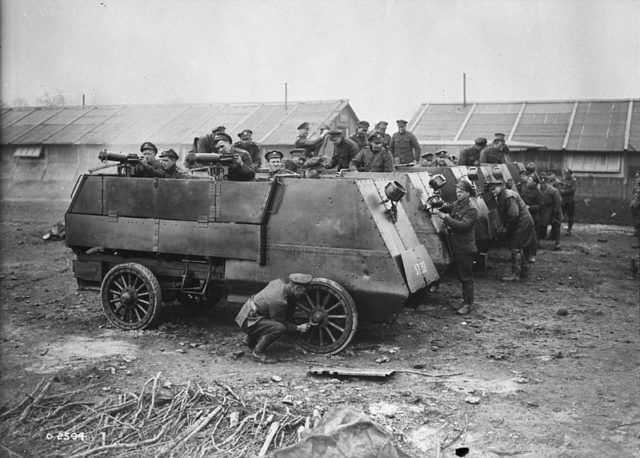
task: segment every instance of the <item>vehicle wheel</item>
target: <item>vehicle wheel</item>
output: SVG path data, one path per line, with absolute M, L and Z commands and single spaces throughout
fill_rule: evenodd
M 143 329 L 149 326 L 157 315 L 162 301 L 160 285 L 157 279 L 149 269 L 137 263 L 126 263 L 115 266 L 107 273 L 102 282 L 101 291 L 101 297 L 103 309 L 110 322 L 119 328 L 125 330 Z
M 213 307 L 218 304 L 223 297 L 225 293 L 224 287 L 221 285 L 214 285 L 210 284 L 204 294 L 204 295 L 180 292 L 176 294 L 178 300 L 183 306 L 194 308 L 208 308 Z
M 294 310 L 293 320 L 294 324 L 313 323 L 312 328 L 305 334 L 296 333 L 293 337 L 298 346 L 310 352 L 325 354 L 335 354 L 340 352 L 349 344 L 355 333 L 358 323 L 358 315 L 354 300 L 348 292 L 338 283 L 324 278 L 315 278 L 307 288 L 306 296 L 298 301 Z

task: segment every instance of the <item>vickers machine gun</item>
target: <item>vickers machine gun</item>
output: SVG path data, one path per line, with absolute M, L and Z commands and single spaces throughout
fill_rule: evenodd
M 140 158 L 137 154 L 131 153 L 120 153 L 110 152 L 105 149 L 100 151 L 98 157 L 104 164 L 95 168 L 89 169 L 89 173 L 93 173 L 99 170 L 113 167 L 117 167 L 117 172 L 119 176 L 132 176 L 133 168 L 141 162 Z M 108 163 L 108 161 L 112 161 L 116 163 Z

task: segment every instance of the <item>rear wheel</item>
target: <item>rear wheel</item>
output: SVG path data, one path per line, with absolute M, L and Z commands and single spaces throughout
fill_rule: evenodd
M 297 302 L 294 311 L 293 321 L 295 324 L 312 323 L 311 329 L 306 334 L 296 333 L 293 338 L 300 347 L 310 352 L 325 354 L 336 354 L 346 348 L 355 334 L 358 323 L 358 315 L 354 300 L 348 292 L 339 283 L 323 278 L 315 278 L 307 288 L 305 296 Z
M 103 309 L 110 322 L 120 329 L 129 330 L 144 329 L 150 325 L 157 315 L 162 301 L 160 285 L 157 279 L 149 269 L 137 263 L 127 263 L 115 266 L 107 273 L 102 282 L 101 291 L 101 297 Z

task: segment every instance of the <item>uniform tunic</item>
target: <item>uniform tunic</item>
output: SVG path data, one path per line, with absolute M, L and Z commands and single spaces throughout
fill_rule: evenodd
M 400 164 L 404 164 L 412 162 L 419 162 L 421 151 L 422 151 L 418 141 L 414 134 L 408 131 L 403 132 L 405 133 L 395 132 L 391 138 L 390 146 L 389 148 L 393 156 Z
M 372 151 L 370 147 L 367 147 L 362 150 L 351 160 L 349 168 L 354 171 L 375 172 L 392 172 L 394 169 L 393 158 L 390 152 L 384 148 L 377 153 Z
M 295 142 L 295 147 L 305 149 L 305 158 L 310 158 L 318 155 L 318 153 L 321 148 L 323 144 L 324 139 L 323 137 L 314 135 L 310 140 L 307 136 L 298 136 Z
M 367 141 L 366 136 L 362 136 L 354 135 L 350 137 L 349 138 L 357 144 L 359 148 L 359 151 L 361 151 L 368 146 L 368 142 Z
M 475 236 L 475 228 L 478 217 L 477 210 L 470 205 L 470 199 L 467 197 L 441 207 L 441 211 L 448 214 L 443 217 L 443 222 L 449 230 L 449 239 L 456 268 L 461 282 L 471 282 L 473 278 L 472 272 L 473 266 L 473 255 L 478 251 Z M 474 302 L 472 298 L 465 298 L 465 302 Z
M 327 166 L 327 168 L 333 168 L 337 166 L 340 169 L 348 169 L 352 159 L 359 153 L 358 144 L 347 138 L 343 138 L 339 145 L 334 145 L 334 152 L 332 157 Z
M 497 196 L 498 213 L 507 231 L 509 245 L 510 249 L 520 249 L 530 246 L 536 242 L 536 238 L 534 228 L 534 222 L 531 215 L 528 210 L 526 205 L 516 191 L 511 190 L 504 188 L 501 193 Z
M 242 160 L 242 165 L 235 163 L 229 166 L 228 173 L 228 179 L 231 181 L 249 181 L 254 179 L 255 173 L 253 162 L 250 155 L 247 151 L 235 147 L 231 147 L 231 154 L 239 154 Z
M 479 159 L 480 163 L 505 163 L 504 155 L 504 151 L 496 145 L 489 145 L 482 150 L 480 154 Z
M 475 146 L 471 146 L 461 150 L 460 155 L 458 162 L 458 165 L 471 166 L 479 165 L 479 161 L 481 149 Z
M 289 300 L 285 293 L 285 282 L 280 279 L 274 279 L 265 288 L 251 297 L 242 307 L 235 319 L 236 324 L 241 327 L 251 328 L 264 319 L 268 319 L 280 322 L 285 325 L 287 333 L 292 333 L 296 331 L 297 326 L 289 321 L 295 302 L 293 299 Z
M 544 198 L 540 190 L 535 186 L 531 187 L 525 184 L 522 188 L 521 196 L 523 200 L 528 207 L 530 213 L 534 221 L 537 225 L 540 221 L 541 215 L 541 211 L 543 207 L 544 203 Z
M 562 218 L 562 199 L 558 190 L 554 186 L 547 185 L 546 189 L 540 189 L 543 196 L 543 207 L 541 211 L 541 216 L 540 223 L 545 226 L 552 224 L 554 221 L 559 222 Z
M 253 141 L 239 141 L 233 144 L 234 147 L 247 151 L 250 155 L 252 162 L 253 169 L 260 168 L 261 164 L 261 149 L 259 144 Z

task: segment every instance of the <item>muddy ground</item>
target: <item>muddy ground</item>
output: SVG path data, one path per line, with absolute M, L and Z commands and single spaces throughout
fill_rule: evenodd
M 447 304 L 461 301 L 460 287 L 454 278 L 445 278 L 440 289 L 415 310 L 406 309 L 393 324 L 381 325 L 363 324 L 349 348 L 334 358 L 304 353 L 283 340 L 272 351 L 282 362 L 268 367 L 236 353 L 244 349 L 233 318 L 239 304 L 225 304 L 195 314 L 173 303 L 166 306 L 155 329 L 134 333 L 114 329 L 103 315 L 97 292 L 78 292 L 71 268 L 72 255 L 62 242 L 43 242 L 42 235 L 63 215 L 65 201 L 14 201 L 1 204 L 2 266 L 0 274 L 2 322 L 2 409 L 16 405 L 44 376 L 55 375 L 56 391 L 86 388 L 87 396 L 108 396 L 137 388 L 160 371 L 162 381 L 178 387 L 189 380 L 216 381 L 231 387 L 239 397 L 277 404 L 286 401 L 311 415 L 314 408 L 323 413 L 342 404 L 355 406 L 393 434 L 397 444 L 413 457 L 436 456 L 439 443 L 442 456 L 454 456 L 467 446 L 468 457 L 491 456 L 640 456 L 640 409 L 639 282 L 631 274 L 632 242 L 630 226 L 576 225 L 573 236 L 562 237 L 562 251 L 552 251 L 552 242 L 543 242 L 529 281 L 512 285 L 497 280 L 508 268 L 508 252 L 504 249 L 491 250 L 487 271 L 476 276 L 477 310 L 465 318 L 454 314 Z M 434 378 L 403 371 L 382 379 L 318 377 L 306 373 L 311 366 L 412 370 L 443 376 Z M 2 437 L 0 455 L 32 456 L 23 438 Z M 44 440 L 34 432 L 33 441 Z

